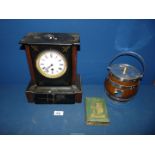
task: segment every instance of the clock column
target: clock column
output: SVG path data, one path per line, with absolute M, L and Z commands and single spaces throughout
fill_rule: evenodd
M 74 85 L 76 81 L 76 77 L 77 75 L 76 76 L 77 64 L 77 46 L 72 46 L 72 82 Z
M 32 63 L 32 59 L 29 46 L 27 45 L 25 45 L 26 53 L 28 63 L 31 77 L 31 81 L 35 83 L 35 73 L 34 72 Z

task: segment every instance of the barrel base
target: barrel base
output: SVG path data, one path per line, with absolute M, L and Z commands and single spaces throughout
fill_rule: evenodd
M 121 102 L 126 102 L 132 99 L 134 97 L 126 98 L 128 99 L 122 98 L 115 97 L 115 96 L 110 94 L 109 92 L 105 91 L 108 97 L 112 99 L 113 100 Z

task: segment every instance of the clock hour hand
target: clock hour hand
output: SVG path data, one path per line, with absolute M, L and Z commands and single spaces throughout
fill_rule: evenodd
M 45 68 L 48 73 L 48 69 L 54 65 L 52 63 L 51 65 Z
M 46 67 L 46 69 L 48 69 L 54 65 L 52 63 L 50 66 Z

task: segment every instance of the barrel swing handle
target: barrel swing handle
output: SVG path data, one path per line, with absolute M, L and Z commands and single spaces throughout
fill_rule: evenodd
M 142 56 L 134 52 L 130 51 L 128 52 L 122 52 L 116 55 L 110 62 L 107 68 L 109 70 L 110 70 L 112 65 L 115 60 L 122 56 L 131 56 L 138 60 L 142 67 L 142 69 L 140 77 L 142 78 L 144 74 L 145 67 L 145 63 L 144 60 Z

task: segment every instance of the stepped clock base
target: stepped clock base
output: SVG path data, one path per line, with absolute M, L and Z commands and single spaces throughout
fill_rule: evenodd
M 69 86 L 37 86 L 37 85 L 30 82 L 26 90 L 26 95 L 28 102 L 33 102 L 37 104 L 57 104 L 63 104 L 80 103 L 82 101 L 82 97 L 81 82 L 79 74 L 76 79 L 77 79 L 75 83 Z

